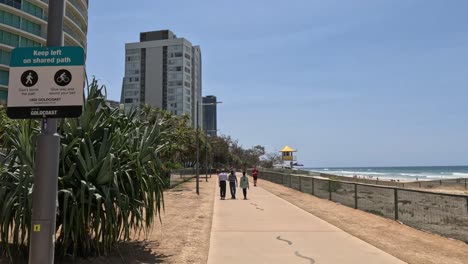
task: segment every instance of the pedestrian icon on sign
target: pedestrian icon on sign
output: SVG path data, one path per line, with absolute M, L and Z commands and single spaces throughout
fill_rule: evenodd
M 33 82 L 32 81 L 33 79 L 32 74 L 33 73 L 29 72 L 26 78 L 26 84 L 28 84 L 32 85 Z
M 54 77 L 55 83 L 60 86 L 64 86 L 68 85 L 71 81 L 72 77 L 71 73 L 68 70 L 62 69 L 58 71 L 57 72 Z
M 21 76 L 21 82 L 24 86 L 29 87 L 33 86 L 37 83 L 38 79 L 38 75 L 35 71 L 31 70 L 26 70 Z

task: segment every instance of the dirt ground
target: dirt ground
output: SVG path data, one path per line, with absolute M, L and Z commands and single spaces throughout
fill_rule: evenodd
M 165 193 L 165 212 L 162 216 L 162 224 L 158 223 L 146 239 L 141 238 L 137 241 L 121 244 L 111 256 L 84 260 L 79 260 L 74 263 L 110 264 L 177 263 L 206 263 L 208 257 L 216 177 L 215 175 L 207 184 L 202 176 L 200 183 L 200 197 L 195 194 L 195 180 L 184 183 L 173 189 L 169 190 Z M 259 179 L 259 186 L 328 222 L 408 263 L 421 264 L 439 263 L 462 264 L 468 264 L 468 244 L 462 242 L 423 232 L 391 220 L 357 210 L 303 193 L 283 186 Z M 68 261 L 56 261 L 56 263 L 73 263 Z
M 408 263 L 421 264 L 427 264 L 431 263 L 436 264 L 444 263 L 457 264 L 468 264 L 468 244 L 463 242 L 420 231 L 394 221 L 368 213 L 341 205 L 327 200 L 322 199 L 273 183 L 259 179 L 259 185 L 267 190 L 280 197 L 347 232 Z
M 198 196 L 195 191 L 196 184 L 194 179 L 165 192 L 164 198 L 165 202 L 165 211 L 162 215 L 162 224 L 158 223 L 146 239 L 134 242 L 126 243 L 120 245 L 118 251 L 109 256 L 86 260 L 81 260 L 75 263 L 84 264 L 132 264 L 173 263 L 207 263 L 212 219 L 215 185 L 217 181 L 216 176 L 205 182 L 204 176 L 200 178 L 200 195 Z M 57 262 L 60 263 L 73 263 L 71 262 Z

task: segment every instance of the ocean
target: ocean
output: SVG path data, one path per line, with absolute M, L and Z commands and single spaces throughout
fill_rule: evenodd
M 334 167 L 324 168 L 303 168 L 303 170 L 307 170 L 338 175 L 353 177 L 354 175 L 368 178 L 412 180 L 434 180 L 460 178 L 468 178 L 468 166 L 424 166 L 418 167 L 413 167 L 340 167 L 332 168 Z

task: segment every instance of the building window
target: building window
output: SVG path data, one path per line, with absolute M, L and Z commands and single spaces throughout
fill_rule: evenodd
M 183 53 L 181 52 L 173 52 L 175 53 L 171 53 L 171 57 L 182 57 L 183 55 Z
M 39 7 L 27 1 L 23 1 L 23 3 L 22 10 L 30 14 L 39 18 L 43 19 L 43 10 Z
M 41 44 L 35 41 L 28 39 L 24 37 L 21 37 L 20 40 L 19 46 L 22 47 L 40 47 L 41 45 Z
M 168 84 L 168 86 L 182 86 L 182 81 L 169 81 Z
M 134 61 L 138 61 L 139 60 L 139 56 L 133 56 L 135 55 L 131 56 L 127 56 L 126 59 L 127 62 Z
M 126 49 L 126 53 L 127 55 L 136 54 L 140 54 L 140 49 L 128 49 L 127 51 Z
M 19 46 L 19 36 L 15 34 L 10 33 L 2 30 L 0 30 L 0 43 L 6 44 L 7 45 L 16 47 Z
M 168 59 L 168 65 L 182 65 L 182 60 L 178 58 L 171 58 L 173 59 Z
M 7 25 L 17 28 L 19 28 L 21 23 L 20 22 L 20 17 L 3 11 L 0 11 L 0 22 Z
M 8 71 L 0 70 L 0 84 L 3 85 L 7 86 L 8 85 L 9 77 L 9 73 Z
M 190 82 L 185 81 L 184 84 L 186 87 L 190 88 Z
M 167 69 L 170 71 L 182 71 L 182 66 L 171 66 Z
M 181 80 L 182 78 L 182 73 L 171 73 L 169 74 L 168 75 L 168 79 L 171 80 Z
M 0 64 L 9 65 L 10 65 L 11 53 L 7 51 L 3 50 L 0 50 Z

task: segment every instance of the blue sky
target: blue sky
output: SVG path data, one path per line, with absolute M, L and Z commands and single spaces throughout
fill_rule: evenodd
M 203 70 L 203 95 L 215 95 L 224 103 L 218 106 L 218 125 L 221 133 L 237 138 L 244 147 L 263 144 L 269 151 L 277 151 L 287 144 L 298 149 L 298 160 L 308 166 L 318 167 L 345 166 L 447 165 L 468 165 L 468 15 L 468 2 L 463 0 L 442 1 L 428 0 L 397 1 L 393 0 L 318 1 L 310 0 L 225 0 L 133 1 L 115 0 L 110 1 L 91 1 L 89 11 L 87 74 L 96 76 L 108 89 L 110 99 L 119 100 L 124 69 L 124 43 L 139 41 L 139 32 L 164 29 L 169 29 L 202 48 Z

